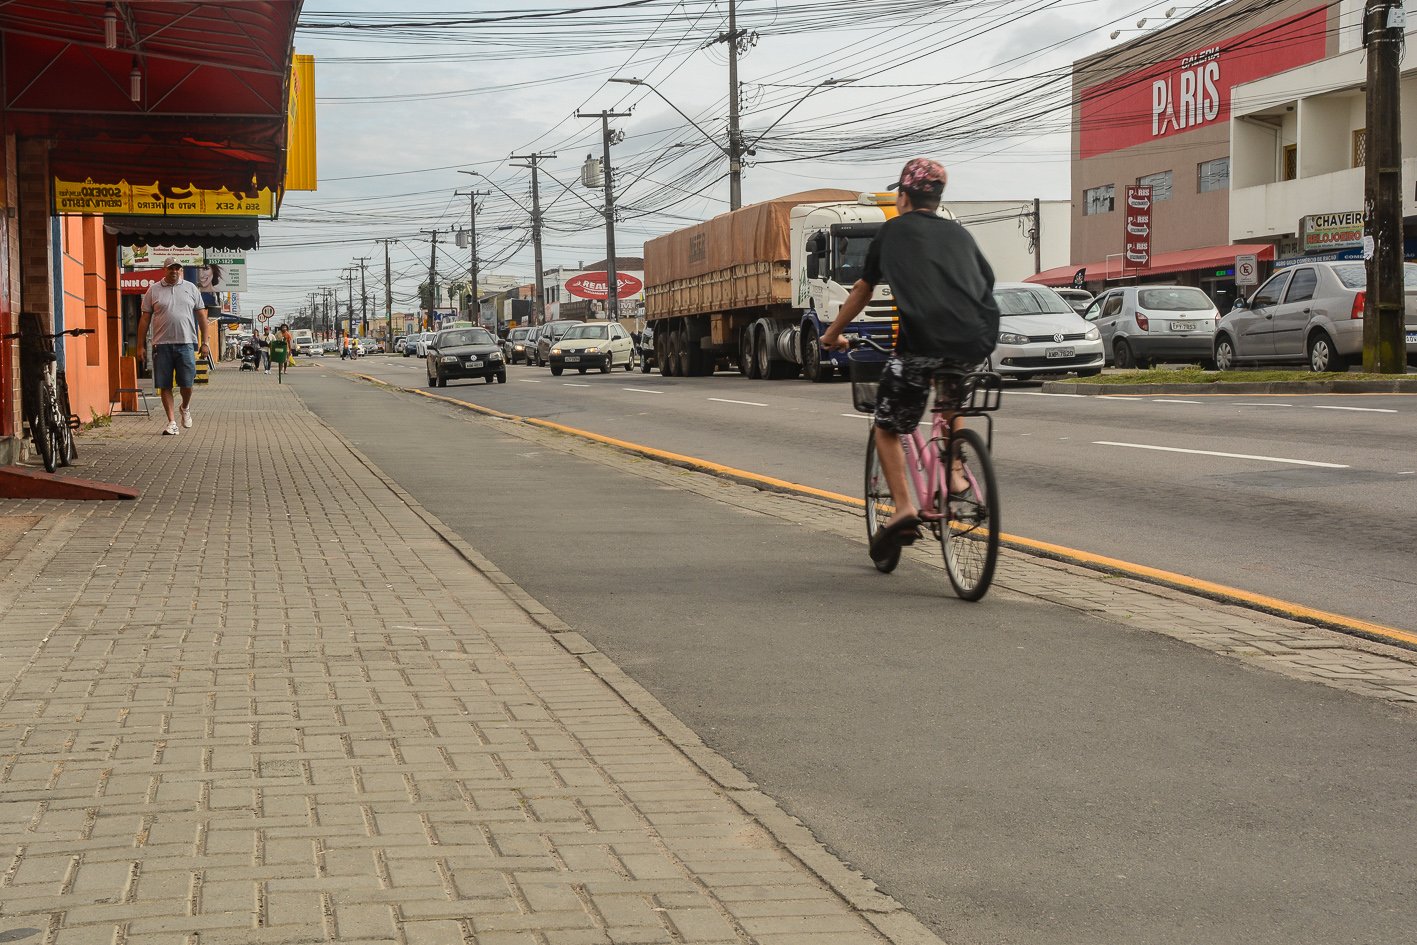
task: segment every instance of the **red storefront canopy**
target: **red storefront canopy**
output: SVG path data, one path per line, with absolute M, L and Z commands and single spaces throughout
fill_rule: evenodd
M 1114 280 L 1233 266 L 1237 255 L 1253 254 L 1261 261 L 1274 260 L 1274 247 L 1270 244 L 1230 244 L 1152 255 L 1150 268 L 1138 270 L 1130 268 L 1123 272 L 1121 254 L 1109 260 L 1058 267 L 1027 277 L 1026 281 L 1051 286 L 1070 286 L 1078 269 L 1086 269 L 1086 280 L 1090 282 Z
M 0 5 L 0 55 L 3 59 L 3 101 L 7 131 L 54 140 L 50 163 L 55 177 L 115 184 L 119 179 L 245 192 L 266 187 L 279 191 L 285 168 L 287 93 L 295 28 L 301 5 L 297 0 L 212 3 L 117 0 L 110 5 L 117 15 L 117 49 L 105 49 L 104 3 L 57 0 L 22 0 Z M 140 74 L 138 101 L 130 97 L 133 70 Z

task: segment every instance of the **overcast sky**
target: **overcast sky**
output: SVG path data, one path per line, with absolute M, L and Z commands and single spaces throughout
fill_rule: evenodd
M 589 153 L 600 154 L 600 122 L 575 117 L 576 110 L 632 111 L 612 124 L 627 137 L 612 149 L 621 222 L 616 227 L 619 256 L 638 256 L 645 239 L 728 209 L 725 140 L 728 81 L 724 45 L 709 42 L 727 29 L 727 5 L 707 0 L 647 0 L 585 3 L 600 13 L 467 24 L 456 21 L 568 9 L 555 1 L 485 0 L 486 6 L 315 0 L 304 5 L 296 51 L 316 56 L 319 189 L 287 193 L 278 220 L 261 223 L 262 248 L 249 256 L 252 288 L 241 303 L 247 313 L 267 303 L 288 314 L 306 305 L 309 293 L 334 285 L 347 297 L 341 272 L 365 256 L 371 315 L 384 312 L 384 244 L 388 238 L 396 312 L 416 310 L 416 286 L 427 277 L 431 241 L 422 231 L 439 229 L 439 280 L 467 276 L 469 253 L 454 246 L 450 230 L 469 225 L 469 187 L 483 191 L 477 223 L 483 271 L 532 279 L 528 226 L 529 174 L 507 160 L 512 153 L 551 152 L 541 179 L 545 264 L 573 266 L 605 256 L 600 193 L 578 185 L 579 168 Z M 1073 59 L 1108 46 L 1114 28 L 1135 39 L 1139 18 L 1161 25 L 1168 4 L 1093 0 L 864 0 L 835 6 L 797 0 L 738 0 L 739 26 L 756 34 L 740 62 L 745 140 L 767 133 L 744 174 L 744 203 L 820 186 L 879 191 L 909 156 L 928 153 L 951 168 L 947 199 L 1062 199 L 1068 197 L 1069 152 L 1065 115 L 1017 122 L 984 135 L 970 135 L 971 115 L 997 108 L 1021 87 L 1000 80 L 1064 75 Z M 613 76 L 645 78 L 700 126 L 695 129 L 648 89 L 606 83 Z M 914 131 L 905 141 L 890 140 L 900 128 Z

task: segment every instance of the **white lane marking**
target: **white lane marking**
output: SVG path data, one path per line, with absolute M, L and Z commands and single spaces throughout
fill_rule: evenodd
M 622 390 L 632 392 L 637 392 L 655 394 L 660 394 L 664 393 L 663 391 L 635 388 L 622 388 Z
M 844 413 L 839 415 L 845 417 L 857 418 L 857 417 L 869 420 L 873 419 L 872 414 L 856 413 Z
M 769 406 L 764 403 L 743 401 L 712 397 L 708 397 L 707 400 L 716 402 L 763 407 Z
M 1368 408 L 1332 405 L 1308 405 L 1315 409 L 1324 409 L 1363 412 L 1394 413 L 1399 412 L 1395 409 L 1381 408 Z
M 1398 473 L 1398 475 L 1417 475 L 1417 471 L 1403 471 Z
M 541 381 L 536 379 L 518 378 L 519 382 L 530 383 L 541 383 Z
M 1059 393 L 1035 391 L 1010 391 L 1011 396 L 1033 396 L 1052 397 L 1075 398 L 1086 398 L 1088 395 L 1065 393 Z
M 1156 399 L 1152 402 L 1159 403 L 1186 404 L 1200 404 L 1203 402 L 1190 400 L 1168 399 Z
M 1263 403 L 1237 402 L 1232 405 L 1239 406 L 1266 407 L 1283 407 L 1287 408 L 1295 406 L 1295 405 L 1287 403 Z
M 1253 460 L 1334 469 L 1351 468 L 1346 465 L 1268 456 L 1180 448 L 1143 444 L 1108 441 L 1093 441 L 1093 445 L 1100 445 L 1187 454 Z
M 563 382 L 561 386 L 580 387 L 587 388 L 592 385 L 587 384 L 568 382 Z

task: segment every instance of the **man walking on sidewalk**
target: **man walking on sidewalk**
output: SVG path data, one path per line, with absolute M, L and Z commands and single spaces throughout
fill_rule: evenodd
M 149 327 L 153 330 L 152 374 L 168 421 L 163 435 L 178 435 L 179 428 L 174 409 L 172 390 L 174 379 L 181 394 L 181 427 L 192 427 L 190 404 L 196 372 L 196 352 L 208 350 L 204 340 L 208 320 L 206 307 L 196 286 L 183 280 L 183 266 L 176 258 L 168 257 L 164 264 L 166 274 L 163 280 L 151 285 L 143 296 L 137 339 L 139 352 L 145 352 Z

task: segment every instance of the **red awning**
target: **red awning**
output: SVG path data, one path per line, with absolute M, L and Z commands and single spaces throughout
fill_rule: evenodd
M 1234 266 L 1236 255 L 1252 254 L 1257 256 L 1259 261 L 1274 260 L 1274 247 L 1270 244 L 1230 244 L 1153 255 L 1150 268 L 1144 270 L 1128 269 L 1123 274 L 1120 254 L 1110 260 L 1052 268 L 1029 277 L 1024 281 L 1051 286 L 1071 285 L 1079 269 L 1086 269 L 1086 282 L 1097 282 L 1214 268 Z
M 63 0 L 30 0 L 0 6 L 0 56 L 3 60 L 5 122 L 8 132 L 52 139 L 54 174 L 66 179 L 115 184 L 119 179 L 244 192 L 265 187 L 278 191 L 284 174 L 288 83 L 300 0 L 253 0 L 241 3 L 162 2 L 158 0 L 116 0 L 111 5 L 118 15 L 118 48 L 104 48 L 104 3 Z M 130 73 L 136 68 L 141 76 L 138 102 L 130 97 Z

